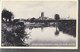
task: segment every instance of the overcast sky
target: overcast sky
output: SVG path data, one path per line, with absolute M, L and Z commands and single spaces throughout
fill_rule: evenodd
M 44 12 L 44 16 L 51 18 L 55 18 L 54 17 L 55 14 L 59 14 L 60 16 L 60 18 L 67 19 L 68 19 L 69 16 L 71 20 L 72 19 L 76 19 L 76 2 L 70 1 L 59 1 L 55 2 L 57 1 L 49 2 L 50 1 L 46 2 L 42 1 L 43 2 L 39 1 L 6 1 L 2 2 L 2 9 L 6 8 L 8 10 L 12 12 L 13 12 L 13 13 L 15 17 L 15 19 L 18 18 L 16 19 L 20 18 L 19 19 L 25 18 L 24 19 L 35 17 L 35 18 L 39 18 L 39 17 L 41 14 L 41 12 Z

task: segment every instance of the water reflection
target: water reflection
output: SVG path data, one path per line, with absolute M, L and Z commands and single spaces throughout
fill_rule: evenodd
M 47 23 L 46 25 L 45 23 L 37 23 L 35 24 L 35 23 L 30 23 L 30 24 L 27 24 L 25 23 L 26 26 L 26 30 L 25 30 L 27 33 L 32 32 L 30 34 L 32 38 L 32 40 L 30 40 L 31 43 L 30 46 L 55 46 L 55 44 L 58 44 L 56 46 L 76 46 L 76 37 L 74 37 L 73 33 L 76 33 L 74 32 L 76 28 L 75 28 L 76 26 L 75 25 L 71 25 L 67 21 L 58 22 L 58 23 L 52 22 L 52 23 Z M 67 23 L 67 25 L 65 23 Z M 72 22 L 71 23 L 72 23 Z M 74 31 L 73 31 L 74 30 Z M 73 31 L 73 32 L 72 31 Z M 66 45 L 65 45 L 66 44 Z
M 56 29 L 55 35 L 59 35 L 59 31 L 57 30 Z
M 41 30 L 43 33 L 44 28 L 42 25 Z
M 55 44 L 58 44 L 63 45 L 61 44 L 65 45 L 63 44 L 69 44 L 70 45 L 71 43 L 71 46 L 75 46 L 76 44 L 76 38 L 67 34 L 62 33 L 64 32 L 59 32 L 59 29 L 56 30 L 56 27 L 44 27 L 46 28 L 42 27 L 40 28 L 34 28 L 30 29 L 26 28 L 26 32 L 29 32 L 27 33 L 32 32 L 30 34 L 32 38 L 32 40 L 30 40 L 31 42 L 30 46 L 55 46 Z M 57 34 L 55 36 L 55 32 L 57 32 Z M 59 36 L 56 36 L 57 35 Z

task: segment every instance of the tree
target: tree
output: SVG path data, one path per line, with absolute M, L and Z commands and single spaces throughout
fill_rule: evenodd
M 34 17 L 30 19 L 32 23 L 33 21 L 34 23 L 35 18 Z
M 60 18 L 59 14 L 55 14 L 55 19 L 56 21 L 60 19 Z
M 2 14 L 2 18 L 3 22 L 5 18 L 6 22 L 8 19 L 10 22 L 13 17 L 14 19 L 14 15 L 12 14 L 13 13 L 5 9 L 3 9 Z M 4 19 L 3 20 L 3 18 L 4 18 Z
M 58 35 L 59 33 L 59 31 L 57 29 L 58 25 L 58 21 L 60 18 L 59 14 L 55 14 L 56 26 L 56 30 L 55 35 Z

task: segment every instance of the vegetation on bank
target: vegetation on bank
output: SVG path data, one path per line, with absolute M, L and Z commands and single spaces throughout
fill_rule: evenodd
M 69 20 L 71 21 L 68 20 L 66 21 L 62 21 L 60 22 L 58 27 L 60 32 L 61 30 L 62 32 L 73 36 L 76 37 L 76 20 Z
M 10 23 L 2 23 L 2 46 L 30 46 L 27 44 L 25 44 L 23 40 L 26 35 L 27 37 L 27 35 L 24 30 L 25 26 L 25 25 L 16 24 Z

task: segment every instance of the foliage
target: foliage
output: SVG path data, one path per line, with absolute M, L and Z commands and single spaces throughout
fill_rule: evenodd
M 35 20 L 34 16 L 33 18 L 30 19 L 31 22 L 34 22 Z
M 59 20 L 60 18 L 59 14 L 55 14 L 55 20 Z
M 4 18 L 5 18 L 7 22 L 7 20 L 8 18 L 10 22 L 12 17 L 13 19 L 14 14 L 13 16 L 13 13 L 5 9 L 3 9 L 2 14 L 2 20 L 4 21 L 3 17 Z
M 26 27 L 24 25 L 20 26 L 18 23 L 18 25 L 14 25 L 10 23 L 2 23 L 2 46 L 25 46 L 23 40 L 22 39 L 28 34 L 25 34 L 24 28 Z M 25 45 L 28 46 L 28 44 Z

